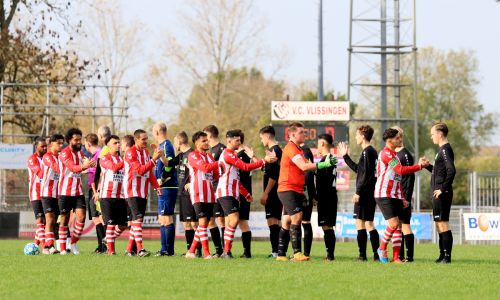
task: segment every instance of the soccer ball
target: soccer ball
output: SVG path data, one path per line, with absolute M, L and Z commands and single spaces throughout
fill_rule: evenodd
M 34 243 L 29 243 L 25 245 L 24 250 L 24 254 L 27 255 L 38 255 L 40 252 L 39 247 Z

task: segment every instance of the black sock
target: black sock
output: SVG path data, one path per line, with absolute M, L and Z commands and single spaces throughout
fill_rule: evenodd
M 290 240 L 290 231 L 285 229 L 281 228 L 279 232 L 278 254 L 278 256 L 286 256 L 286 253 L 288 249 L 288 245 Z
M 447 256 L 450 257 L 451 255 L 453 243 L 453 236 L 451 230 L 449 230 L 447 231 L 442 233 L 443 235 L 443 240 L 444 256 L 447 257 Z
M 414 254 L 414 235 L 413 233 L 404 236 L 404 240 L 406 245 L 407 253 L 407 258 L 413 260 Z
M 357 230 L 357 239 L 359 251 L 359 256 L 363 258 L 366 258 L 366 254 L 367 238 L 367 233 L 365 229 L 361 229 L 363 230 Z
M 105 231 L 104 227 L 102 223 L 100 223 L 95 226 L 96 230 L 97 237 L 98 243 L 98 248 L 101 252 L 102 248 L 102 241 L 105 235 Z
M 244 250 L 244 254 L 249 257 L 251 256 L 251 242 L 252 236 L 251 231 L 246 231 L 248 232 L 242 232 L 242 237 L 241 235 Z
M 294 254 L 300 252 L 301 252 L 302 248 L 302 240 L 301 242 L 302 237 L 301 226 L 292 224 L 290 227 L 290 234 L 291 242 Z
M 186 240 L 187 250 L 189 250 L 194 239 L 195 231 L 196 230 L 190 229 L 189 230 L 185 230 L 185 236 Z
M 272 249 L 272 253 L 277 253 L 278 251 L 278 247 L 280 235 L 280 226 L 276 224 L 269 226 L 270 232 L 270 240 Z
M 405 244 L 406 234 L 405 236 L 402 232 L 401 237 L 401 245 L 400 249 L 399 258 L 400 260 L 404 260 L 405 258 Z
M 303 223 L 302 225 L 304 232 L 304 255 L 306 256 L 310 256 L 310 253 L 313 240 L 313 234 L 312 225 L 309 223 Z
M 377 251 L 380 245 L 380 240 L 378 231 L 375 229 L 369 232 L 372 249 L 373 252 L 375 257 L 378 257 Z
M 221 240 L 220 232 L 218 227 L 215 227 L 210 229 L 210 233 L 212 238 L 212 240 L 216 249 L 216 253 L 220 255 L 222 254 L 223 250 Z
M 331 259 L 334 259 L 334 253 L 335 249 L 336 241 L 335 231 L 332 229 L 327 229 L 329 230 L 324 230 L 324 240 L 327 253 L 327 257 Z
M 439 233 L 439 246 L 440 254 L 438 260 L 444 258 L 444 250 L 443 237 L 443 233 Z
M 220 234 L 222 241 L 224 238 L 225 227 L 221 227 L 220 232 L 221 230 L 221 236 Z

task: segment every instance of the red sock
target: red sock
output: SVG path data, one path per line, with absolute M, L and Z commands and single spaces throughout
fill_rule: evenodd
M 396 230 L 388 226 L 387 226 L 384 232 L 384 234 L 380 244 L 380 249 L 382 250 L 386 250 L 388 244 L 391 239 L 392 236 Z
M 106 232 L 106 239 L 108 251 L 108 253 L 114 253 L 115 251 L 115 234 L 114 236 L 115 230 L 115 225 L 107 225 Z
M 234 238 L 235 228 L 228 225 L 229 226 L 225 227 L 224 234 L 224 252 L 230 252 L 232 247 L 232 242 Z
M 73 244 L 77 243 L 80 238 L 82 232 L 84 227 L 84 223 L 83 223 L 76 221 L 75 222 L 73 233 L 71 240 L 71 244 Z
M 45 239 L 45 225 L 42 223 L 38 223 L 36 224 L 37 228 L 35 232 L 35 242 L 36 244 L 42 246 L 40 247 L 44 247 Z
M 393 234 L 392 238 L 393 256 L 393 261 L 398 260 L 399 260 L 399 255 L 401 247 L 402 238 L 402 234 L 400 229 L 396 229 Z
M 195 235 L 190 247 L 189 251 L 188 252 L 192 253 L 196 253 L 195 252 L 200 242 L 200 239 L 198 234 L 198 230 L 196 230 L 195 233 Z
M 114 228 L 114 231 L 115 239 L 121 235 L 123 231 L 121 227 L 118 225 L 117 224 Z
M 132 251 L 133 253 L 133 248 L 135 244 L 134 230 L 134 226 L 131 226 L 129 232 L 129 241 L 127 247 L 127 252 L 131 253 Z
M 198 235 L 201 242 L 204 253 L 204 256 L 206 256 L 210 255 L 208 239 L 208 236 L 207 225 L 199 225 L 197 229 Z
M 60 250 L 62 251 L 66 251 L 66 242 L 68 231 L 68 227 L 66 226 L 60 225 L 59 228 L 59 242 Z
M 139 251 L 143 250 L 142 239 L 142 221 L 133 221 L 132 224 L 135 228 L 134 229 L 134 234 L 135 242 L 137 246 L 137 252 L 141 252 Z
M 53 246 L 54 246 L 54 233 L 52 232 L 46 232 L 45 237 L 46 235 L 46 238 L 45 247 L 49 248 Z

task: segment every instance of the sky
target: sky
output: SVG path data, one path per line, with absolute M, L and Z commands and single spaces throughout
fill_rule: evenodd
M 442 0 L 436 1 L 422 0 L 417 2 L 417 47 L 421 48 L 431 46 L 440 50 L 474 50 L 479 63 L 478 75 L 481 82 L 477 88 L 478 99 L 484 106 L 486 112 L 500 112 L 500 57 L 500 4 L 494 0 Z M 294 84 L 304 81 L 315 81 L 317 77 L 318 52 L 317 39 L 318 0 L 255 0 L 256 14 L 264 19 L 266 26 L 260 38 L 264 46 L 278 52 L 284 49 L 288 55 L 287 64 L 274 76 Z M 323 0 L 324 34 L 324 75 L 325 87 L 343 93 L 347 91 L 349 19 L 349 0 Z M 126 17 L 132 19 L 137 18 L 150 29 L 144 38 L 145 51 L 154 57 L 158 48 L 158 41 L 163 31 L 180 32 L 179 11 L 185 8 L 185 1 L 177 0 L 156 1 L 152 0 L 122 0 Z M 354 5 L 365 5 L 379 2 L 371 0 L 354 0 Z M 402 5 L 407 5 L 408 0 L 401 0 Z M 273 71 L 264 67 L 264 71 L 269 73 Z

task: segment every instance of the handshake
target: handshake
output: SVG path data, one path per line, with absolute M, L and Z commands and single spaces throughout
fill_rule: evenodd
M 337 162 L 337 158 L 336 157 L 331 155 L 332 154 L 328 154 L 325 159 L 325 161 L 316 163 L 316 165 L 317 169 L 321 169 L 328 168 L 334 166 L 336 166 Z
M 423 168 L 424 168 L 430 165 L 430 163 L 428 159 L 424 156 L 425 157 L 421 157 L 418 162 L 419 165 Z

